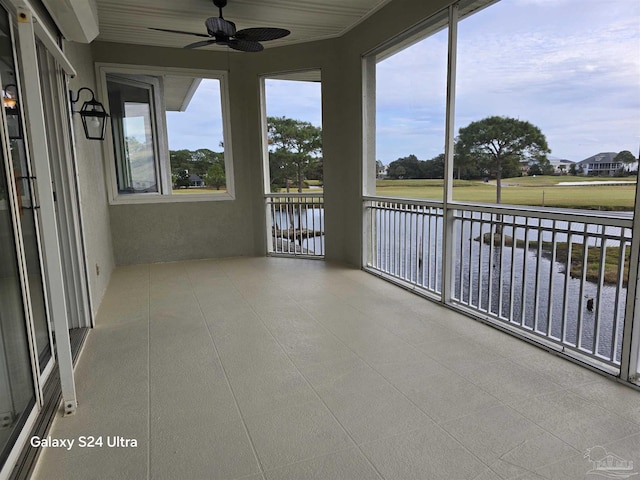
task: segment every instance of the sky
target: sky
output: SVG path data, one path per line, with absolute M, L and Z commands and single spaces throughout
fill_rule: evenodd
M 219 80 L 213 79 L 202 79 L 185 112 L 167 112 L 167 130 L 169 149 L 174 150 L 186 149 L 193 150 L 204 148 L 218 152 L 223 150 L 219 143 L 223 141 L 222 111 Z
M 637 155 L 640 144 L 640 0 L 503 0 L 463 20 L 459 23 L 455 130 L 491 115 L 501 115 L 528 121 L 540 128 L 547 138 L 552 157 L 579 161 L 599 152 L 629 150 Z M 413 154 L 425 161 L 443 152 L 447 48 L 447 31 L 443 30 L 380 62 L 377 67 L 377 114 L 376 156 L 386 164 L 398 158 Z M 267 80 L 267 115 L 289 117 L 321 125 L 320 83 Z M 210 139 L 216 148 L 221 138 L 221 125 L 211 121 L 215 112 L 196 97 L 192 103 L 199 113 L 193 115 L 198 126 L 184 120 L 169 122 L 170 148 L 190 148 L 196 133 L 217 129 Z

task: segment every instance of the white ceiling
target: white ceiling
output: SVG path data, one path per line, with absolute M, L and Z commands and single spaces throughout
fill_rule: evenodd
M 238 29 L 264 26 L 290 29 L 292 34 L 282 39 L 264 43 L 265 48 L 341 36 L 391 0 L 228 0 L 228 4 L 223 10 L 223 16 L 228 20 L 235 22 Z M 97 0 L 100 33 L 96 40 L 168 47 L 180 47 L 199 40 L 197 37 L 149 30 L 148 27 L 182 30 L 206 34 L 204 23 L 208 17 L 218 16 L 218 11 L 211 0 Z M 213 50 L 227 48 L 218 46 L 204 47 Z

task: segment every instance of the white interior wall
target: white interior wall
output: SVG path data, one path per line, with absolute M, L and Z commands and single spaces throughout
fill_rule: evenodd
M 91 290 L 93 314 L 95 314 L 107 287 L 111 273 L 115 265 L 113 250 L 111 229 L 104 176 L 101 141 L 86 140 L 79 115 L 73 115 L 77 167 L 79 180 L 80 207 L 83 222 L 89 278 L 89 286 Z M 82 87 L 88 87 L 95 91 L 95 79 L 93 59 L 90 46 L 71 42 L 65 42 L 65 52 L 79 74 L 69 82 L 74 93 Z M 83 96 L 81 101 L 89 99 Z

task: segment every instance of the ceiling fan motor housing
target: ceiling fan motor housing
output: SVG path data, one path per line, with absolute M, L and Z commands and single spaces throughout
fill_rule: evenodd
M 236 34 L 236 28 L 234 23 L 226 20 L 220 17 L 209 17 L 205 22 L 206 27 L 209 35 L 217 37 L 230 37 Z

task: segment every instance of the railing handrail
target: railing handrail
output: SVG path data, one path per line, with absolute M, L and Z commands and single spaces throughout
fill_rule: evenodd
M 363 196 L 363 201 L 375 201 L 386 202 L 405 203 L 413 205 L 422 206 L 436 207 L 443 208 L 443 202 L 438 200 L 424 199 L 412 199 L 395 197 L 377 196 Z
M 454 210 L 458 208 L 462 210 L 507 215 L 512 215 L 531 218 L 539 218 L 547 220 L 555 220 L 585 223 L 598 223 L 605 226 L 631 228 L 633 223 L 632 212 L 604 211 L 594 211 L 551 207 L 523 206 L 504 204 L 471 203 L 467 202 L 453 201 L 448 204 Z M 363 201 L 368 202 L 384 202 L 397 203 L 420 206 L 443 207 L 443 202 L 438 200 L 410 199 L 406 198 L 375 196 L 364 196 Z
M 284 192 L 282 193 L 265 193 L 264 196 L 265 199 L 276 198 L 285 198 L 289 197 L 294 198 L 324 198 L 324 192 L 314 193 L 306 193 L 292 192 L 288 193 Z

